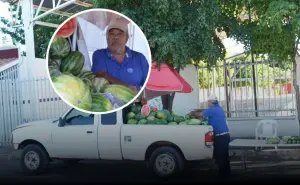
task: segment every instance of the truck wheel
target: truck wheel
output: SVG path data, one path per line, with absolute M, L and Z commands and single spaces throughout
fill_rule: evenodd
M 30 175 L 37 175 L 43 172 L 48 166 L 49 162 L 49 158 L 46 152 L 41 146 L 34 144 L 29 144 L 31 145 L 27 145 L 23 150 L 20 157 L 20 162 L 21 170 L 27 174 Z
M 183 171 L 184 166 L 184 162 L 183 158 L 179 152 L 175 149 L 171 147 L 159 147 L 152 153 L 150 158 L 149 161 L 149 166 L 152 171 L 158 176 L 162 178 L 170 177 L 177 173 L 179 173 Z

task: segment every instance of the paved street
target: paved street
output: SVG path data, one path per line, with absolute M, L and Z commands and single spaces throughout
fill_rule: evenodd
M 87 181 L 91 182 L 92 181 L 101 183 L 106 182 L 122 183 L 127 182 L 133 183 L 142 182 L 165 182 L 150 175 L 142 164 L 138 164 L 125 162 L 111 162 L 87 161 L 83 161 L 76 165 L 72 166 L 66 166 L 59 162 L 56 162 L 50 165 L 49 170 L 44 174 L 37 176 L 26 176 L 19 171 L 19 165 L 18 160 L 2 160 L 0 162 L 0 180 L 12 182 L 17 180 L 18 181 L 27 182 L 31 181 L 35 182 L 39 181 L 52 182 L 78 182 L 76 183 Z M 232 181 L 279 181 L 281 180 L 286 181 L 288 178 L 288 181 L 299 179 L 300 171 L 300 165 L 292 165 L 290 164 L 286 164 L 282 166 L 270 166 L 260 167 L 248 166 L 251 168 L 246 172 L 245 172 L 233 164 L 233 176 Z M 210 181 L 214 181 L 214 172 L 210 169 L 198 169 L 200 168 L 187 171 L 180 176 L 179 176 L 168 182 L 191 182 Z

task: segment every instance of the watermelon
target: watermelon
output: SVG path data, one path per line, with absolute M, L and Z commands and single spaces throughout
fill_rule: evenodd
M 145 116 L 148 116 L 150 114 L 150 110 L 151 111 L 149 106 L 147 105 L 143 105 L 141 109 L 141 113 Z
M 84 78 L 81 80 L 85 81 L 83 82 L 87 84 L 85 85 L 88 85 L 91 93 L 93 93 L 93 85 L 92 80 L 91 82 L 88 78 Z
M 98 93 L 102 91 L 102 90 L 105 86 L 105 85 L 109 84 L 109 81 L 107 79 L 100 77 L 95 77 L 93 81 L 93 92 Z
M 134 119 L 135 117 L 135 113 L 133 112 L 129 112 L 131 113 L 127 113 L 129 114 L 127 115 L 129 119 Z
M 80 73 L 84 65 L 85 60 L 84 55 L 80 52 L 76 51 L 72 51 L 68 56 L 63 59 L 62 59 L 60 67 L 61 72 L 68 72 L 76 76 Z
M 150 115 L 149 113 L 148 117 L 151 116 L 155 117 L 156 116 L 156 112 L 150 112 Z
M 169 122 L 173 122 L 174 121 L 174 117 L 170 115 L 168 116 L 167 116 L 166 120 Z
M 149 121 L 155 121 L 155 117 L 153 116 L 148 116 L 147 119 Z
M 69 43 L 65 38 L 61 37 L 55 37 L 52 42 L 50 46 L 49 53 L 50 58 L 53 59 L 61 59 L 65 57 L 69 54 L 71 49 Z
M 137 124 L 139 122 L 137 120 L 133 119 L 129 119 L 127 124 Z
M 89 111 L 92 107 L 92 96 L 90 92 L 89 87 L 79 78 L 72 75 L 65 74 L 61 74 L 61 75 L 53 77 L 52 80 L 53 84 L 59 95 L 72 105 L 85 110 Z
M 59 65 L 56 61 L 52 60 L 49 60 L 48 67 L 48 68 L 50 75 L 51 78 L 55 76 L 60 75 L 61 73 L 59 69 Z
M 65 38 L 70 37 L 73 33 L 76 27 L 77 23 L 76 18 L 73 18 L 68 21 L 60 28 L 56 34 L 56 36 L 60 37 L 64 37 Z
M 135 115 L 135 119 L 138 120 L 145 119 L 145 116 L 140 113 L 138 113 Z
M 110 93 L 112 94 L 121 101 L 121 103 L 125 104 L 132 100 L 135 96 L 136 94 L 129 88 L 125 86 L 121 85 L 113 84 L 108 84 L 110 85 L 106 85 L 103 89 L 103 93 Z
M 156 107 L 151 107 L 151 108 L 153 112 L 158 112 L 160 110 Z
M 93 92 L 92 97 L 92 109 L 90 109 L 94 112 L 105 112 L 109 111 L 113 109 L 111 102 L 103 95 L 99 94 L 94 94 Z
M 131 112 L 135 113 L 136 115 L 138 112 L 137 105 L 136 104 L 132 104 L 131 108 Z
M 160 122 L 160 124 L 167 125 L 168 123 L 168 121 L 164 119 L 161 119 Z
M 137 123 L 143 125 L 147 124 L 147 120 L 146 119 L 142 119 Z
M 84 71 L 80 72 L 77 76 L 78 77 L 82 79 L 88 78 L 86 79 L 89 79 L 92 83 L 93 81 L 96 76 L 93 72 L 89 71 Z
M 184 121 L 180 122 L 179 121 L 178 125 L 186 125 L 188 124 Z
M 186 120 L 185 119 L 183 116 L 174 116 L 174 121 L 178 123 L 179 123 Z
M 167 117 L 171 115 L 171 113 L 167 110 L 162 110 L 162 111 L 165 115 L 165 117 Z
M 162 111 L 160 111 L 156 113 L 156 118 L 163 119 L 165 119 L 165 113 Z
M 138 105 L 137 104 L 136 108 L 138 112 L 142 112 L 141 111 L 142 106 Z
M 198 119 L 191 119 L 186 122 L 190 125 L 200 125 L 201 121 Z

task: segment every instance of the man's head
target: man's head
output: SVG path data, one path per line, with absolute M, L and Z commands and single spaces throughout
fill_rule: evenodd
M 125 47 L 129 37 L 128 34 L 128 27 L 126 22 L 121 19 L 113 19 L 109 24 L 107 28 L 107 32 L 106 32 L 108 48 L 112 54 L 116 54 L 120 55 L 124 53 L 125 51 Z
M 212 96 L 211 94 L 208 98 L 208 106 L 210 107 L 215 105 L 218 104 L 218 100 L 216 96 L 212 94 Z

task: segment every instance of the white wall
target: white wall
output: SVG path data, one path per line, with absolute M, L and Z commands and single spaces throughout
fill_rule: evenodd
M 173 111 L 177 113 L 179 115 L 183 115 L 183 116 L 190 112 L 191 109 L 194 109 L 199 108 L 199 90 L 198 77 L 198 73 L 197 68 L 193 65 L 187 65 L 185 69 L 180 71 L 180 75 L 192 86 L 193 90 L 192 92 L 188 94 L 184 93 L 176 93 L 173 104 Z
M 29 63 L 23 61 L 26 61 L 26 57 L 22 57 L 22 58 L 20 61 L 20 79 L 28 79 L 43 78 L 47 78 L 47 64 L 46 59 L 36 58 L 31 62 Z M 28 71 L 31 71 L 29 75 Z M 27 69 L 30 68 L 30 70 Z

